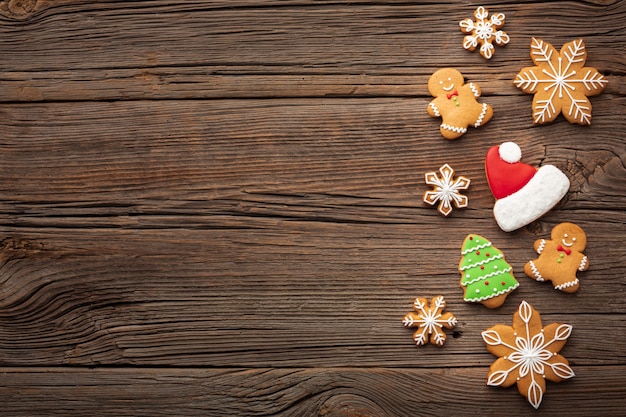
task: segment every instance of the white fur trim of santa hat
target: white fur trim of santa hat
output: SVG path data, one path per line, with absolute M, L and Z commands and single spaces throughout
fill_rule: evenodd
M 570 183 L 566 175 L 553 165 L 546 165 L 539 168 L 537 172 L 524 187 L 512 194 L 496 201 L 493 211 L 497 223 L 503 231 L 508 232 L 518 229 L 534 221 L 552 209 L 565 195 L 569 189 Z

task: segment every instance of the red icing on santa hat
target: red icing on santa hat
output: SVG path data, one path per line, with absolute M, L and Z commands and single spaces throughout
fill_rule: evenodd
M 487 179 L 492 192 L 496 199 L 504 198 L 516 192 L 525 186 L 537 172 L 536 168 L 520 162 L 521 156 L 521 151 L 518 145 L 513 142 L 506 142 L 498 146 L 491 147 L 487 152 L 485 166 Z

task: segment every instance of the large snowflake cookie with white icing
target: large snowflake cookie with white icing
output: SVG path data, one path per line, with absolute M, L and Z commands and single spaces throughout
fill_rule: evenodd
M 566 175 L 556 167 L 552 165 L 543 165 L 539 169 L 521 162 L 521 150 L 518 145 L 513 142 L 506 142 L 498 146 L 491 147 L 487 152 L 485 167 L 487 179 L 492 193 L 496 199 L 493 211 L 497 223 L 503 231 L 508 232 L 518 229 L 538 219 L 554 207 L 565 195 L 569 189 L 570 183 Z
M 501 306 L 510 292 L 516 289 L 520 285 L 513 274 L 511 265 L 507 263 L 502 252 L 487 239 L 477 234 L 470 234 L 464 240 L 461 251 L 461 258 L 458 268 L 461 275 L 460 286 L 465 289 L 464 301 L 469 302 L 482 303 L 485 307 L 494 308 Z
M 425 345 L 428 341 L 437 346 L 442 346 L 446 339 L 446 334 L 442 328 L 452 329 L 457 324 L 457 320 L 453 314 L 449 312 L 443 313 L 446 303 L 443 296 L 435 296 L 431 301 L 429 305 L 427 298 L 415 298 L 413 305 L 415 312 L 411 312 L 405 315 L 403 319 L 403 326 L 411 328 L 418 327 L 414 333 L 413 339 L 417 346 Z
M 596 95 L 602 92 L 608 82 L 594 67 L 584 67 L 587 55 L 583 40 L 579 39 L 566 43 L 559 52 L 549 43 L 537 38 L 532 38 L 530 55 L 535 66 L 523 68 L 514 79 L 514 84 L 525 93 L 534 94 L 532 105 L 534 123 L 541 124 L 551 122 L 562 112 L 564 116 L 570 123 L 584 125 L 591 124 L 592 112 L 592 105 L 587 97 Z
M 464 38 L 463 47 L 470 51 L 474 51 L 480 44 L 479 53 L 486 59 L 490 59 L 493 55 L 495 50 L 493 43 L 499 46 L 506 45 L 510 40 L 509 34 L 500 29 L 504 26 L 505 20 L 505 15 L 501 13 L 492 14 L 490 18 L 488 10 L 482 6 L 479 6 L 474 13 L 475 21 L 470 18 L 462 20 L 459 24 L 461 31 L 467 34 Z
M 423 201 L 428 204 L 435 205 L 439 200 L 438 208 L 438 212 L 442 215 L 447 217 L 452 211 L 452 205 L 458 208 L 465 208 L 468 204 L 468 198 L 460 193 L 461 190 L 465 190 L 469 187 L 471 180 L 463 176 L 454 177 L 454 170 L 448 164 L 444 164 L 439 170 L 440 176 L 435 172 L 430 172 L 425 174 L 425 182 L 433 187 L 433 190 L 424 192 Z
M 430 78 L 428 82 L 428 90 L 435 99 L 431 101 L 427 107 L 427 113 L 433 117 L 441 117 L 440 132 L 445 139 L 455 139 L 466 133 L 469 126 L 477 128 L 487 123 L 493 117 L 493 110 L 491 106 L 485 103 L 480 103 L 476 100 L 481 94 L 481 88 L 474 83 L 465 84 L 463 75 L 458 70 L 451 68 L 444 68 L 436 71 Z
M 507 387 L 517 384 L 518 391 L 523 395 L 534 408 L 538 408 L 542 401 L 546 388 L 546 379 L 552 382 L 560 382 L 575 376 L 566 358 L 559 353 L 572 333 L 572 326 L 567 324 L 553 323 L 543 327 L 539 312 L 524 300 L 513 316 L 512 326 L 498 324 L 482 332 L 482 337 L 489 352 L 499 358 L 491 364 L 487 379 L 487 385 Z
M 551 281 L 555 289 L 568 293 L 576 292 L 579 288 L 580 282 L 576 275 L 578 271 L 586 271 L 589 267 L 588 257 L 583 253 L 587 240 L 585 232 L 576 224 L 565 222 L 559 224 L 552 229 L 550 240 L 540 239 L 534 242 L 534 250 L 539 254 L 539 258 L 526 263 L 524 270 L 528 276 L 538 281 Z

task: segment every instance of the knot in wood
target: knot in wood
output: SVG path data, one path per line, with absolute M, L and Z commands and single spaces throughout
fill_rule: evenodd
M 10 17 L 22 20 L 30 16 L 33 12 L 37 10 L 38 0 L 10 0 L 3 2 L 7 13 L 7 17 Z
M 372 400 L 365 398 L 362 395 L 343 393 L 334 395 L 326 400 L 321 407 L 318 414 L 320 416 L 365 417 L 385 417 L 389 415 L 386 412 Z

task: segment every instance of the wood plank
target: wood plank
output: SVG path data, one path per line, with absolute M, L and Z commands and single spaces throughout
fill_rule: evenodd
M 593 268 L 581 276 L 584 284 L 575 296 L 559 293 L 518 273 L 521 287 L 512 294 L 503 308 L 494 311 L 462 302 L 456 267 L 466 227 L 443 226 L 449 241 L 433 244 L 435 231 L 420 225 L 347 224 L 313 221 L 288 221 L 272 219 L 244 219 L 237 225 L 226 222 L 220 226 L 148 230 L 126 229 L 17 229 L 2 251 L 0 298 L 0 362 L 5 365 L 91 365 L 96 364 L 260 366 L 430 366 L 485 364 L 490 360 L 479 333 L 497 322 L 508 323 L 519 302 L 525 298 L 543 313 L 545 322 L 570 322 L 576 329 L 565 353 L 576 364 L 618 364 L 624 362 L 624 297 L 615 296 L 623 293 L 625 270 L 618 247 L 624 236 L 615 236 L 615 242 L 588 248 Z M 443 294 L 460 322 L 445 349 L 417 349 L 411 342 L 411 331 L 401 326 L 401 318 L 410 310 L 413 297 Z M 497 244 L 504 252 L 517 272 L 532 255 L 532 235 L 526 234 L 514 238 L 498 236 Z M 586 223 L 601 236 L 611 236 L 609 224 Z
M 590 282 L 574 297 L 555 298 L 554 291 L 531 282 L 514 294 L 502 319 L 506 323 L 519 300 L 530 298 L 543 313 L 568 315 L 575 299 L 578 312 L 593 313 L 583 340 L 589 340 L 595 326 L 610 334 L 615 323 L 600 313 L 624 313 L 624 298 L 613 296 L 622 292 L 625 268 L 619 250 L 624 236 L 614 228 L 624 223 L 624 140 L 606 132 L 625 121 L 611 113 L 614 103 L 600 100 L 598 121 L 588 130 L 573 128 L 566 144 L 559 143 L 556 125 L 545 127 L 556 134 L 540 141 L 523 129 L 521 143 L 528 163 L 554 163 L 567 171 L 574 183 L 570 198 L 541 222 L 513 234 L 501 233 L 491 218 L 492 197 L 485 182 L 481 162 L 487 145 L 501 140 L 501 129 L 485 127 L 486 136 L 468 135 L 460 154 L 453 144 L 438 137 L 437 122 L 416 114 L 411 100 L 329 100 L 213 101 L 39 104 L 1 107 L 8 121 L 3 147 L 8 160 L 0 168 L 4 200 L 0 203 L 5 240 L 4 321 L 7 327 L 3 364 L 85 364 L 104 363 L 169 364 L 226 363 L 233 366 L 328 365 L 408 365 L 396 352 L 398 345 L 411 350 L 406 330 L 397 324 L 414 296 L 443 294 L 450 299 L 461 297 L 456 269 L 460 242 L 467 233 L 481 231 L 503 249 L 518 272 L 533 255 L 531 242 L 547 235 L 552 225 L 567 218 L 595 232 L 601 243 L 591 235 L 588 253 L 594 266 L 583 278 Z M 422 174 L 447 161 L 475 181 L 470 194 L 472 208 L 445 219 L 421 203 Z M 475 352 L 477 361 L 487 358 L 476 324 L 490 320 L 484 316 L 471 327 L 472 343 L 459 343 L 452 355 L 436 356 L 435 363 L 455 363 L 455 353 Z M 588 341 L 574 356 L 585 363 L 597 363 L 596 344 Z M 485 312 L 457 302 L 457 315 L 471 317 Z M 258 351 L 236 348 L 243 334 Z M 363 345 L 362 321 L 376 343 Z M 444 269 L 431 259 L 446 260 Z M 599 141 L 587 141 L 590 130 Z M 622 349 L 618 339 L 609 348 Z
M 163 210 L 170 204 L 177 205 L 223 198 L 244 200 L 269 198 L 273 195 L 332 195 L 359 198 L 387 200 L 400 206 L 422 207 L 421 196 L 426 189 L 422 175 L 447 163 L 474 182 L 469 192 L 471 208 L 487 209 L 494 205 L 484 174 L 484 156 L 488 147 L 506 140 L 515 140 L 523 150 L 523 161 L 532 165 L 553 164 L 565 171 L 572 180 L 571 191 L 560 207 L 565 210 L 625 210 L 626 204 L 623 195 L 626 179 L 626 149 L 623 138 L 614 132 L 626 130 L 626 122 L 614 108 L 626 105 L 626 98 L 602 95 L 594 99 L 594 124 L 588 128 L 573 126 L 563 120 L 536 131 L 529 118 L 516 114 L 519 108 L 530 109 L 528 97 L 493 97 L 489 101 L 499 111 L 491 122 L 479 130 L 472 130 L 459 141 L 446 141 L 438 134 L 439 121 L 426 115 L 428 100 L 366 99 L 180 101 L 150 101 L 103 103 L 49 103 L 0 106 L 0 112 L 4 121 L 2 150 L 6 160 L 0 167 L 1 212 L 19 221 L 21 210 L 37 212 L 36 204 L 57 203 L 94 206 L 126 207 L 153 200 L 153 210 Z M 567 141 L 561 140 L 563 131 L 567 132 Z
M 421 416 L 474 415 L 478 410 L 482 416 L 500 416 L 515 412 L 550 416 L 561 415 L 566 409 L 569 416 L 621 416 L 626 405 L 625 383 L 626 367 L 622 366 L 582 366 L 575 368 L 576 376 L 571 380 L 557 384 L 549 382 L 540 409 L 535 412 L 514 387 L 507 389 L 487 387 L 485 383 L 487 367 L 432 369 L 417 368 L 401 369 L 364 369 L 342 368 L 294 369 L 133 369 L 117 368 L 101 369 L 47 368 L 44 373 L 39 368 L 12 369 L 0 368 L 0 398 L 13 417 L 38 415 L 93 416 L 212 416 L 235 415 L 260 416 L 272 415 L 291 416 L 397 416 L 412 412 Z
M 515 389 L 487 388 L 484 377 L 494 357 L 487 352 L 479 332 L 496 323 L 507 323 L 521 299 L 540 309 L 544 323 L 567 322 L 575 328 L 563 351 L 577 375 L 572 381 L 550 385 L 539 415 L 622 415 L 626 405 L 625 314 L 626 265 L 622 251 L 626 220 L 625 74 L 626 2 L 613 0 L 529 2 L 505 1 L 492 8 L 506 13 L 511 42 L 489 62 L 462 49 L 458 20 L 471 16 L 475 6 L 446 1 L 420 2 L 366 0 L 357 2 L 287 0 L 163 1 L 8 0 L 0 4 L 0 284 L 0 403 L 13 416 L 52 415 L 344 415 L 523 415 L 534 411 Z M 530 122 L 530 98 L 510 83 L 521 67 L 530 65 L 529 37 L 539 36 L 557 45 L 584 36 L 589 62 L 610 80 L 604 94 L 592 98 L 594 121 L 588 129 L 559 121 L 539 128 Z M 485 181 L 483 163 L 486 147 L 511 139 L 521 145 L 526 163 L 558 165 L 573 182 L 567 197 L 545 218 L 512 234 L 500 231 L 491 217 L 493 198 Z M 443 65 L 455 66 L 484 90 L 482 99 L 496 108 L 494 120 L 453 143 L 440 138 L 437 121 L 426 114 L 428 76 Z M 523 276 L 522 266 L 534 256 L 531 243 L 564 219 L 582 225 L 589 235 L 590 270 L 581 275 L 581 291 L 565 295 Z M 504 252 L 522 284 L 501 308 L 494 311 L 462 302 L 457 266 L 461 241 L 470 231 L 486 235 Z M 459 322 L 443 348 L 415 346 L 400 321 L 416 296 L 444 295 Z M 421 202 L 424 174 L 447 162 L 472 180 L 469 208 L 444 219 Z
M 626 7 L 619 1 L 578 2 L 562 1 L 545 2 L 538 8 L 535 2 L 503 5 L 497 9 L 507 14 L 506 30 L 513 36 L 510 44 L 498 50 L 492 64 L 486 65 L 482 58 L 461 48 L 462 36 L 457 22 L 472 15 L 474 7 L 462 7 L 444 2 L 431 13 L 423 13 L 419 5 L 402 3 L 396 4 L 312 4 L 304 2 L 278 3 L 238 2 L 226 7 L 220 2 L 188 2 L 173 4 L 163 1 L 100 3 L 63 1 L 9 2 L 0 11 L 0 38 L 12 41 L 0 43 L 0 55 L 9 58 L 0 63 L 0 101 L 168 99 L 257 97 L 392 96 L 428 96 L 426 85 L 429 75 L 442 66 L 457 66 L 471 81 L 482 83 L 483 95 L 523 95 L 510 82 L 522 67 L 531 65 L 529 54 L 530 37 L 540 35 L 559 47 L 569 40 L 584 37 L 589 52 L 588 63 L 607 75 L 609 83 L 605 94 L 624 94 L 626 66 L 622 46 L 625 42 Z M 545 26 L 557 33 L 546 33 Z

